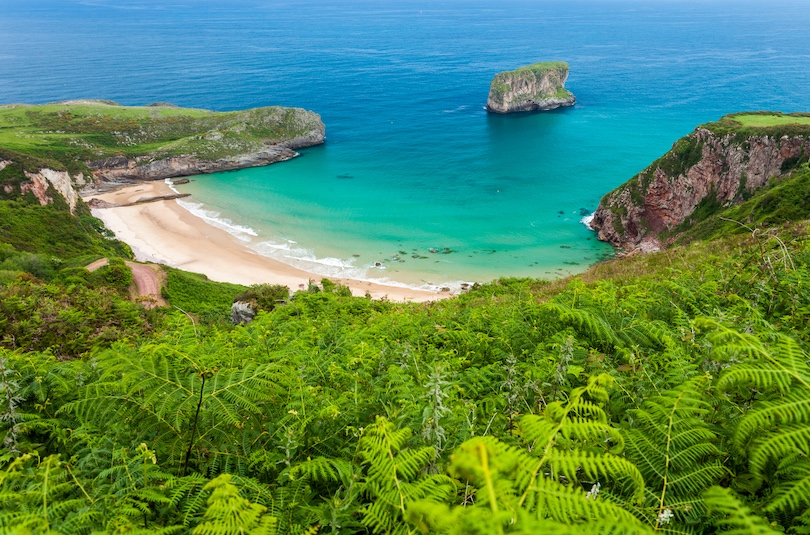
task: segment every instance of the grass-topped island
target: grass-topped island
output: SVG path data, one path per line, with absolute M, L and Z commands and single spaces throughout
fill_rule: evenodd
M 508 113 L 524 111 L 549 110 L 565 106 L 572 106 L 577 101 L 573 94 L 564 88 L 569 72 L 568 62 L 539 62 L 510 71 L 498 73 L 491 83 L 486 107 L 488 111 L 498 113 Z

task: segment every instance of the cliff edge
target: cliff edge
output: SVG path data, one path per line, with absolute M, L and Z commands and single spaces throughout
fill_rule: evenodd
M 504 114 L 524 111 L 547 110 L 555 109 L 564 106 L 573 106 L 577 100 L 572 93 L 564 88 L 569 72 L 569 65 L 565 62 L 544 62 L 537 63 L 510 71 L 498 73 L 491 82 L 486 109 L 491 112 Z
M 603 197 L 590 225 L 598 232 L 599 239 L 628 250 L 653 251 L 659 249 L 692 225 L 722 208 L 744 201 L 772 181 L 790 172 L 810 158 L 810 117 L 806 114 L 789 114 L 760 112 L 728 115 L 717 122 L 700 126 L 692 133 L 676 142 L 670 151 L 636 176 Z
M 313 112 L 297 108 L 269 107 L 230 112 L 216 112 L 159 104 L 148 106 L 121 106 L 113 102 L 80 100 L 38 105 L 0 105 L 0 149 L 44 161 L 37 164 L 58 171 L 66 170 L 75 186 L 160 179 L 265 165 L 295 157 L 297 149 L 323 143 L 326 129 L 319 116 Z M 56 182 L 50 176 L 38 181 L 32 178 L 34 185 Z M 66 191 L 61 175 L 56 181 Z M 36 196 L 42 202 L 45 194 Z

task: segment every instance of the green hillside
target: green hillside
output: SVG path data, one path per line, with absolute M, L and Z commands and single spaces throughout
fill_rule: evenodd
M 96 160 L 119 155 L 134 157 L 147 155 L 154 158 L 162 158 L 184 154 L 192 154 L 199 158 L 211 160 L 248 153 L 261 149 L 267 142 L 283 142 L 308 133 L 312 128 L 321 125 L 317 114 L 294 108 L 270 107 L 231 112 L 216 112 L 160 105 L 138 107 L 122 106 L 106 101 L 78 101 L 43 105 L 14 105 L 0 106 L 0 148 L 58 161 L 67 166 L 76 166 L 76 162 Z
M 557 281 L 506 279 L 479 286 L 455 298 L 424 304 L 401 304 L 347 296 L 343 288 L 325 280 L 282 300 L 276 289 L 221 285 L 178 270 L 169 270 L 164 293 L 172 307 L 148 310 L 128 300 L 126 267 L 120 261 L 89 274 L 79 245 L 61 251 L 38 245 L 27 250 L 16 226 L 2 232 L 0 263 L 0 533 L 132 533 L 382 533 L 606 533 L 809 533 L 810 529 L 810 258 L 806 193 L 810 173 L 805 166 L 737 207 L 718 211 L 681 244 L 653 254 L 614 259 L 595 266 L 581 276 Z M 235 327 L 227 321 L 230 303 L 239 296 L 269 303 L 253 322 Z M 91 226 L 75 231 L 107 245 L 109 257 L 117 246 Z M 63 227 L 42 223 L 40 238 L 62 240 Z

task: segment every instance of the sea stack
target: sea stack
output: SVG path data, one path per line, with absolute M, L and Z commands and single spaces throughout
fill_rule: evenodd
M 491 112 L 504 114 L 516 112 L 542 110 L 550 110 L 565 106 L 575 105 L 576 99 L 572 93 L 564 88 L 569 72 L 569 65 L 565 62 L 541 62 L 519 68 L 515 70 L 498 73 L 494 78 L 491 84 L 486 109 Z

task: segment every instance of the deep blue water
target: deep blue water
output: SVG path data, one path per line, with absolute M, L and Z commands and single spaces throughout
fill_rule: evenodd
M 259 251 L 324 274 L 389 278 L 410 283 L 490 279 L 496 276 L 548 276 L 580 270 L 611 251 L 580 223 L 583 210 L 594 210 L 601 196 L 638 172 L 696 126 L 734 111 L 767 109 L 785 111 L 810 111 L 810 12 L 805 1 L 577 0 L 564 2 L 527 0 L 430 2 L 417 0 L 272 2 L 268 1 L 18 1 L 0 1 L 0 102 L 38 103 L 75 98 L 104 98 L 130 105 L 167 101 L 183 106 L 223 110 L 278 104 L 303 107 L 320 113 L 327 126 L 327 144 L 302 151 L 301 158 L 269 167 L 200 177 L 186 188 L 207 212 L 253 230 L 249 244 Z M 579 98 L 575 108 L 535 114 L 492 116 L 482 110 L 493 73 L 544 60 L 566 60 L 572 68 L 567 87 Z M 379 260 L 387 269 L 369 267 Z

